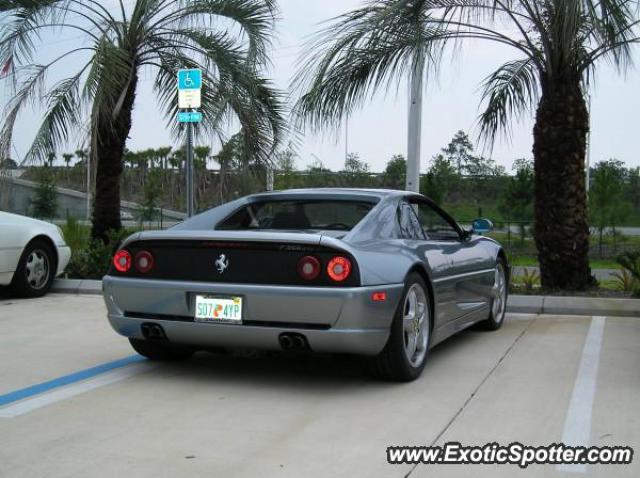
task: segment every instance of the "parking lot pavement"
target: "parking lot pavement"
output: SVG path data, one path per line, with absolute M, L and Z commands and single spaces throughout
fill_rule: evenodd
M 638 459 L 630 466 L 602 466 L 565 470 L 549 465 L 533 465 L 523 471 L 514 466 L 479 465 L 464 469 L 450 465 L 388 465 L 385 448 L 392 445 L 432 445 L 452 441 L 473 444 L 520 442 L 535 445 L 587 438 L 588 444 L 640 446 L 640 373 L 640 319 L 511 315 L 502 329 L 493 333 L 469 330 L 433 349 L 422 378 L 411 384 L 381 383 L 365 375 L 361 361 L 341 356 L 288 356 L 280 354 L 248 354 L 228 356 L 199 353 L 191 361 L 177 364 L 154 364 L 134 359 L 125 339 L 116 336 L 108 325 L 101 297 L 53 295 L 29 301 L 0 298 L 0 477 L 111 477 L 120 475 L 136 477 L 263 477 L 336 476 L 340 477 L 507 476 L 575 476 L 576 472 L 594 476 L 640 476 Z

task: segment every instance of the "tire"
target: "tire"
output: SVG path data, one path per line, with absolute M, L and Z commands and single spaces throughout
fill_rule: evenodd
M 506 312 L 506 308 L 508 296 L 508 278 L 507 267 L 504 259 L 499 258 L 497 262 L 495 270 L 494 285 L 492 290 L 493 296 L 491 301 L 489 317 L 478 324 L 486 330 L 494 331 L 500 329 L 504 322 Z
M 11 289 L 17 296 L 22 297 L 32 298 L 44 296 L 50 289 L 57 271 L 57 258 L 55 253 L 50 244 L 41 239 L 34 239 L 25 248 L 21 256 L 11 284 Z
M 187 360 L 193 355 L 194 350 L 188 347 L 172 345 L 166 343 L 151 341 L 142 339 L 128 338 L 133 349 L 139 354 L 151 360 L 169 362 Z
M 374 371 L 378 377 L 387 380 L 401 382 L 411 382 L 420 376 L 424 368 L 429 350 L 431 334 L 431 313 L 429 292 L 424 280 L 418 273 L 410 273 L 406 280 L 401 300 L 391 325 L 390 335 L 384 350 L 373 360 Z M 413 337 L 416 342 L 411 342 Z

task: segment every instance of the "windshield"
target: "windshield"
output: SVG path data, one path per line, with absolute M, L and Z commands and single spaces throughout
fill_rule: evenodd
M 375 204 L 364 201 L 332 200 L 290 200 L 288 201 L 264 201 L 251 204 L 242 208 L 220 223 L 216 229 L 221 230 L 267 230 L 271 229 L 292 230 L 306 230 L 311 229 L 349 231 L 368 214 Z

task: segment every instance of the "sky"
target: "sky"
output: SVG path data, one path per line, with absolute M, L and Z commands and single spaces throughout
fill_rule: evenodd
M 476 122 L 479 110 L 480 93 L 479 86 L 484 78 L 503 62 L 514 58 L 512 49 L 484 42 L 471 44 L 444 60 L 436 78 L 431 78 L 426 82 L 423 102 L 421 170 L 426 170 L 432 157 L 445 147 L 458 130 L 465 130 L 475 143 L 477 138 Z M 345 152 L 356 153 L 375 171 L 383 170 L 387 161 L 395 154 L 406 154 L 407 132 L 407 82 L 404 78 L 396 91 L 382 92 L 349 118 L 348 126 L 337 133 L 327 132 L 318 134 L 304 133 L 299 138 L 297 166 L 300 170 L 318 159 L 334 171 L 344 166 Z M 591 137 L 591 164 L 611 158 L 622 160 L 630 167 L 640 166 L 640 142 L 638 114 L 640 110 L 640 77 L 637 69 L 631 69 L 622 77 L 609 65 L 602 63 L 591 89 L 592 132 Z M 304 42 L 327 20 L 361 5 L 361 0 L 279 0 L 281 16 L 273 43 L 272 64 L 268 73 L 279 88 L 287 89 L 294 75 Z M 133 126 L 127 146 L 131 150 L 171 145 L 176 146 L 156 105 L 151 87 L 153 78 L 148 73 L 141 78 L 134 111 Z M 490 153 L 484 152 L 509 171 L 514 158 L 531 158 L 533 113 L 529 113 L 514 125 L 511 137 L 499 139 Z M 20 160 L 30 145 L 42 116 L 38 108 L 21 116 L 14 138 L 15 142 L 14 156 Z M 44 42 L 38 54 L 50 57 L 65 48 L 78 39 L 57 37 Z M 60 78 L 80 65 L 70 61 L 61 65 Z M 3 105 L 9 93 L 3 82 Z M 348 128 L 348 148 L 345 148 L 346 130 Z M 76 150 L 75 143 L 66 148 L 71 151 Z M 213 151 L 219 150 L 219 144 L 212 144 Z

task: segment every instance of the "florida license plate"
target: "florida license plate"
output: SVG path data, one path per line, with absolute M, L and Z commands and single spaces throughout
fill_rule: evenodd
M 195 306 L 195 321 L 200 322 L 214 322 L 237 323 L 241 323 L 242 319 L 242 297 L 220 297 L 196 295 Z

